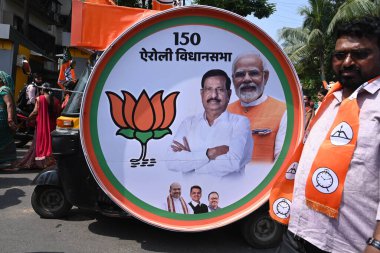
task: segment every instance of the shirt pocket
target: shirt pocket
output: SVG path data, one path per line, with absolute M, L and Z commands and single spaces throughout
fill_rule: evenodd
M 359 131 L 356 145 L 352 160 L 352 162 L 357 161 L 368 163 L 372 163 L 375 158 L 376 160 L 379 152 L 380 136 L 380 127 L 378 118 L 373 118 L 370 120 L 362 121 L 359 127 Z

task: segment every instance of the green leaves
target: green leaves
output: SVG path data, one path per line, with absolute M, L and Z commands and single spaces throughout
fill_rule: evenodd
M 260 19 L 263 18 L 267 18 L 276 11 L 276 5 L 267 1 L 269 0 L 233 0 L 235 1 L 227 0 L 193 0 L 193 4 L 207 5 L 225 9 L 245 17 L 251 14 Z
M 125 129 L 119 129 L 116 134 L 118 135 L 122 135 L 124 137 L 128 139 L 134 139 L 135 137 L 135 130 L 127 128 Z
M 171 130 L 169 129 L 159 129 L 152 131 L 146 131 L 144 132 L 128 128 L 123 128 L 125 129 L 119 129 L 116 134 L 124 137 L 128 139 L 134 139 L 138 140 L 141 144 L 146 144 L 149 140 L 154 139 L 160 139 L 167 135 L 168 134 L 172 134 Z
M 154 137 L 152 138 L 156 139 L 160 139 L 164 137 L 164 136 L 168 134 L 172 134 L 170 129 L 164 129 L 162 130 L 156 130 L 152 133 L 154 133 Z

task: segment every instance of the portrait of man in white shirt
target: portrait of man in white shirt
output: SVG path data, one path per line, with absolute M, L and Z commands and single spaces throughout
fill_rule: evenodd
M 213 69 L 205 73 L 202 78 L 200 93 L 204 112 L 186 118 L 180 125 L 168 150 L 167 161 L 168 170 L 189 174 L 198 175 L 205 174 L 220 177 L 226 177 L 239 176 L 243 175 L 246 164 L 250 162 L 253 146 L 253 140 L 251 135 L 250 122 L 246 117 L 230 113 L 226 111 L 231 95 L 231 80 L 223 70 L 217 69 Z

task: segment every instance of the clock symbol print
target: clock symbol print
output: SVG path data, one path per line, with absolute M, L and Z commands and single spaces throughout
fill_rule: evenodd
M 322 193 L 324 193 L 329 194 L 334 192 L 337 188 L 339 183 L 338 178 L 335 172 L 332 170 L 328 168 L 318 168 L 313 174 L 312 178 L 312 182 L 315 188 Z
M 290 200 L 289 200 L 285 198 L 278 198 L 273 204 L 273 209 L 278 217 L 284 219 L 289 217 L 290 213 L 290 208 L 291 204 Z

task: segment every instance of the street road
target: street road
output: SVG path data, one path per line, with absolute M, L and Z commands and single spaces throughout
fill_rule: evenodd
M 214 252 L 221 253 L 225 252 L 254 253 L 274 253 L 275 249 L 261 250 L 252 249 L 244 240 L 237 225 L 232 225 L 211 231 L 196 233 L 184 233 L 167 231 L 148 225 L 133 218 L 110 218 L 94 213 L 73 208 L 68 217 L 61 219 L 41 219 L 33 210 L 30 203 L 30 199 L 34 188 L 31 183 L 38 171 L 25 171 L 9 172 L 0 171 L 0 252 L 12 253 L 29 252 L 123 252 L 133 253 L 138 252 L 168 252 L 175 253 Z M 27 150 L 18 149 L 20 156 Z

